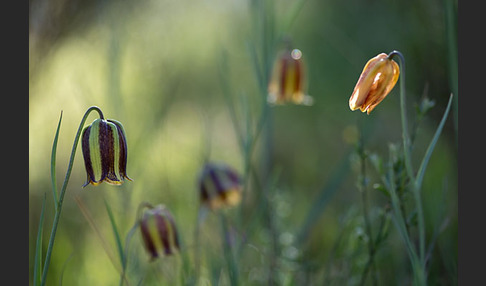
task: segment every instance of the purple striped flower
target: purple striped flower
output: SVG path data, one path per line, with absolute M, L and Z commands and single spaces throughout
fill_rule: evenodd
M 140 222 L 140 227 L 145 249 L 147 250 L 152 260 L 153 260 L 159 257 L 168 256 L 172 255 L 178 252 L 180 248 L 178 235 L 174 220 L 171 214 L 165 206 L 160 204 L 154 207 L 149 207 L 144 213 Z
M 107 120 L 99 118 L 94 120 L 92 124 L 84 128 L 82 134 L 82 149 L 87 175 L 87 180 L 83 187 L 89 184 L 96 186 L 105 181 L 110 184 L 117 185 L 121 185 L 124 179 L 132 180 L 126 175 L 127 157 L 127 147 L 125 131 L 121 123 L 115 120 Z
M 226 164 L 210 162 L 205 164 L 198 180 L 198 184 L 200 192 L 200 200 L 202 204 L 214 210 L 226 206 L 228 207 L 236 205 L 240 202 L 241 198 L 242 186 L 241 178 L 235 170 Z

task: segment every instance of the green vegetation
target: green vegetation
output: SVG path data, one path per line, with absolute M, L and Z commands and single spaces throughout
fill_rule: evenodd
M 30 1 L 29 108 L 29 282 L 33 285 L 239 285 L 457 285 L 457 169 L 457 1 L 292 1 L 288 0 L 244 1 L 70 1 L 70 5 L 54 1 Z M 126 134 L 128 158 L 126 173 L 132 180 L 117 186 L 105 183 L 84 186 L 86 175 L 79 137 L 82 129 L 100 116 L 121 121 Z M 401 70 L 397 85 L 370 114 L 349 110 L 348 101 L 365 63 L 377 54 L 398 51 L 394 58 Z M 270 105 L 266 99 L 276 57 L 288 42 L 303 53 L 305 92 L 312 97 L 312 105 Z M 210 211 L 200 204 L 199 174 L 207 161 L 225 162 L 236 170 L 242 178 L 242 199 L 238 205 Z M 138 226 L 143 206 L 162 204 L 170 210 L 177 228 L 180 250 L 177 254 L 150 260 Z

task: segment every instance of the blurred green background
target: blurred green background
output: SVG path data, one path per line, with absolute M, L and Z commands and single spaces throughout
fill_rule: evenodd
M 135 220 L 137 207 L 142 201 L 165 204 L 174 215 L 184 246 L 192 254 L 198 203 L 197 176 L 206 157 L 228 163 L 243 173 L 244 162 L 231 116 L 232 111 L 242 126 L 248 121 L 254 125 L 260 113 L 261 94 L 252 55 L 253 47 L 260 60 L 265 59 L 261 49 L 260 11 L 271 25 L 266 37 L 277 40 L 284 36 L 290 37 L 294 46 L 302 51 L 307 70 L 308 92 L 315 99 L 312 106 L 285 105 L 271 108 L 270 148 L 266 150 L 274 182 L 272 197 L 280 263 L 275 280 L 280 286 L 289 281 L 301 285 L 357 285 L 366 253 L 365 245 L 359 238 L 362 228 L 360 195 L 356 186 L 358 169 L 353 160 L 354 136 L 360 125 L 364 130 L 366 148 L 387 160 L 389 143 L 401 143 L 400 103 L 398 85 L 370 115 L 349 111 L 348 100 L 365 63 L 380 52 L 401 51 L 406 58 L 406 82 L 410 126 L 413 125 L 415 104 L 426 94 L 436 105 L 419 125 L 413 155 L 416 169 L 441 119 L 450 94 L 457 94 L 457 1 L 448 0 L 410 1 L 375 0 L 313 1 L 275 0 L 266 4 L 266 11 L 252 9 L 260 1 L 222 0 L 186 1 L 95 1 L 29 0 L 29 272 L 32 277 L 35 240 L 44 193 L 47 197 L 44 243 L 46 249 L 54 212 L 50 180 L 50 161 L 52 145 L 61 110 L 63 115 L 57 153 L 57 181 L 60 189 L 65 174 L 75 134 L 84 112 L 92 105 L 100 106 L 106 118 L 119 120 L 125 127 L 128 144 L 128 175 L 135 180 L 118 187 L 104 184 L 82 188 L 86 175 L 79 145 L 65 199 L 49 272 L 48 285 L 56 285 L 62 279 L 63 285 L 118 285 L 119 275 L 113 263 L 117 257 L 111 225 L 104 204 L 105 199 L 109 202 L 122 236 L 126 235 Z M 432 156 L 424 181 L 423 189 L 428 239 L 432 237 L 434 228 L 448 218 L 448 223 L 438 238 L 431 255 L 429 277 L 430 285 L 456 285 L 457 279 L 457 154 L 456 102 Z M 394 229 L 376 258 L 382 285 L 409 285 L 409 262 L 402 242 Z M 271 240 L 262 226 L 251 238 L 240 262 L 241 280 L 251 285 L 268 284 L 266 253 L 271 249 Z M 130 244 L 129 276 L 136 280 L 165 279 L 176 262 L 170 260 L 150 264 L 141 244 L 140 234 L 136 233 Z M 336 174 L 343 176 L 336 191 L 318 214 L 304 243 L 297 244 L 297 237 L 314 203 Z M 210 216 L 204 225 L 201 236 L 215 257 L 222 249 L 214 243 L 219 234 L 218 221 Z M 108 249 L 83 215 L 75 198 L 82 202 L 93 218 Z M 383 206 L 384 199 L 379 192 L 370 190 L 370 204 L 375 211 Z M 224 86 L 229 89 L 235 104 L 235 111 L 228 109 Z M 242 210 L 251 210 L 259 203 L 249 198 Z M 211 265 L 204 264 L 203 276 L 209 281 Z M 345 160 L 351 161 L 350 170 L 339 171 Z M 262 155 L 256 151 L 251 160 L 258 163 Z M 270 46 L 268 55 L 276 54 L 278 46 Z M 93 112 L 85 123 L 90 124 L 96 117 Z M 371 182 L 377 181 L 370 165 Z

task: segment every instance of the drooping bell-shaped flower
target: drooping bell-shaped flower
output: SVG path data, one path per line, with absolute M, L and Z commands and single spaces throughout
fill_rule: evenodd
M 268 92 L 267 101 L 272 104 L 284 104 L 290 102 L 296 104 L 311 105 L 313 102 L 313 98 L 306 94 L 306 72 L 303 59 L 302 60 L 303 53 L 298 49 L 293 49 L 285 48 L 277 57 L 274 63 L 270 81 L 268 85 Z
M 349 100 L 349 106 L 352 111 L 359 109 L 363 112 L 370 113 L 389 93 L 395 85 L 398 79 L 400 72 L 398 64 L 387 56 L 385 53 L 381 53 L 369 60 L 365 66 L 361 74 Z
M 144 213 L 140 221 L 140 228 L 144 246 L 151 258 L 153 260 L 159 257 L 168 256 L 172 255 L 178 252 L 180 248 L 179 239 L 177 229 L 172 215 L 164 205 L 161 204 L 154 207 L 149 207 Z
M 107 120 L 100 118 L 95 120 L 92 124 L 84 128 L 82 135 L 82 148 L 87 176 L 87 180 L 83 187 L 89 184 L 96 186 L 104 181 L 110 184 L 117 185 L 121 185 L 124 179 L 132 180 L 126 175 L 127 157 L 127 145 L 125 132 L 121 123 L 115 120 Z
M 226 164 L 210 162 L 205 164 L 198 180 L 198 185 L 200 193 L 200 200 L 202 204 L 213 210 L 223 207 L 229 207 L 237 205 L 241 201 L 242 184 L 242 180 L 236 171 Z

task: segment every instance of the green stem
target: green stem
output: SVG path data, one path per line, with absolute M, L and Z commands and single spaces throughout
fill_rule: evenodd
M 238 276 L 238 271 L 237 264 L 234 257 L 232 247 L 231 235 L 230 231 L 229 224 L 225 215 L 222 211 L 219 215 L 220 215 L 220 219 L 222 228 L 223 246 L 223 252 L 225 256 L 227 264 L 230 283 L 231 286 L 235 286 L 239 285 Z
M 425 271 L 425 225 L 422 202 L 420 188 L 417 184 L 416 181 L 412 166 L 410 150 L 410 141 L 408 133 L 408 127 L 406 111 L 405 77 L 405 60 L 403 54 L 398 51 L 393 51 L 387 56 L 390 60 L 396 55 L 399 57 L 401 71 L 400 88 L 400 101 L 401 109 L 402 131 L 403 146 L 405 163 L 407 172 L 410 179 L 417 210 L 418 220 L 419 242 L 419 260 L 422 274 L 419 276 L 423 278 Z
M 365 228 L 368 238 L 368 261 L 366 266 L 363 271 L 360 284 L 364 286 L 368 272 L 373 265 L 375 249 L 369 214 L 368 203 L 368 197 L 366 177 L 366 155 L 364 149 L 363 135 L 361 131 L 359 146 L 358 147 L 358 152 L 360 157 L 361 169 L 361 178 L 359 181 L 360 186 L 360 190 L 362 197 L 363 213 Z M 375 275 L 373 277 L 373 285 L 377 284 Z
M 64 181 L 60 192 L 59 199 L 56 203 L 57 205 L 49 242 L 42 276 L 41 285 L 45 285 L 52 252 L 54 244 L 55 237 L 61 213 L 63 201 L 67 186 L 71 173 L 77 148 L 76 148 L 79 141 L 79 138 L 83 129 L 84 124 L 90 112 L 94 110 L 97 111 L 101 119 L 105 119 L 102 112 L 97 106 L 91 106 L 85 113 L 82 119 L 77 132 L 74 142 L 68 167 Z
M 208 210 L 203 207 L 205 206 L 200 205 L 198 210 L 195 228 L 194 235 L 194 245 L 195 243 L 194 252 L 195 250 L 194 257 L 194 281 L 197 286 L 198 283 L 200 274 L 201 262 L 200 240 L 200 227 L 206 214 L 207 213 L 204 212 Z
M 408 125 L 406 109 L 405 76 L 405 60 L 403 54 L 397 50 L 391 52 L 388 56 L 389 59 L 392 59 L 395 55 L 399 57 L 401 73 L 400 74 L 400 101 L 401 111 L 402 131 L 402 135 L 405 160 L 406 169 L 409 176 L 412 181 L 415 180 L 411 161 L 410 150 L 410 141 L 408 131 Z
M 423 265 L 417 255 L 406 229 L 405 217 L 401 211 L 399 204 L 399 199 L 396 190 L 394 171 L 391 169 L 389 170 L 390 182 L 390 192 L 392 205 L 394 212 L 393 220 L 405 244 L 407 252 L 409 256 L 410 261 L 413 271 L 414 285 L 426 285 L 425 269 Z

